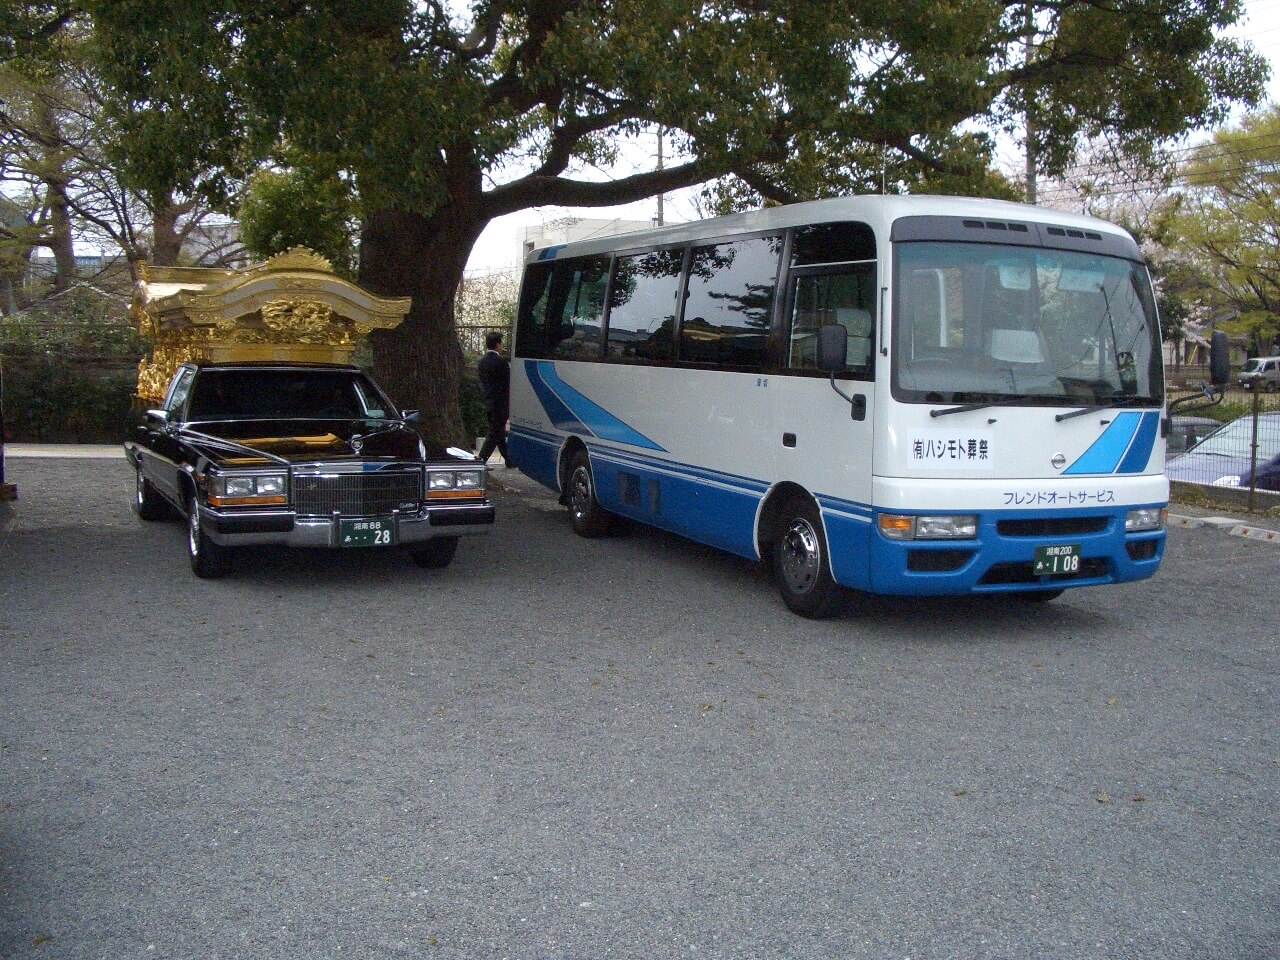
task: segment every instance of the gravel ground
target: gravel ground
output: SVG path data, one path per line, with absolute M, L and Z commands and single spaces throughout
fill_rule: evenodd
M 425 573 L 395 554 L 258 552 L 226 581 L 198 582 L 188 574 L 178 524 L 141 524 L 126 509 L 132 482 L 125 462 L 10 459 L 22 499 L 0 511 L 0 956 L 28 958 L 722 958 L 1263 958 L 1280 956 L 1280 744 L 1275 596 L 1280 550 L 1207 529 L 1171 530 L 1169 558 L 1155 581 L 1069 594 L 1042 608 L 994 602 L 890 602 L 819 624 L 788 615 L 766 577 L 750 564 L 649 530 L 593 542 L 571 536 L 563 512 L 522 484 L 499 496 L 500 519 L 490 539 L 464 543 L 449 570 Z

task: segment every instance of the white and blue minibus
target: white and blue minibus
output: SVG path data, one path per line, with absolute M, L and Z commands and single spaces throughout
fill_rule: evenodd
M 784 602 L 802 616 L 823 616 L 843 590 L 904 595 L 1001 594 L 1046 601 L 1069 589 L 1152 577 L 1162 559 L 1169 487 L 1164 475 L 1162 342 L 1149 274 L 1133 237 L 1107 222 L 1021 204 L 961 198 L 868 196 L 815 201 L 538 250 L 525 263 L 513 348 L 510 456 L 513 466 L 562 495 L 578 534 L 598 536 L 619 516 L 646 523 L 745 557 L 771 561 Z

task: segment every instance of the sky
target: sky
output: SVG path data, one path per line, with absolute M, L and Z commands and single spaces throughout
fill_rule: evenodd
M 641 202 L 617 207 L 590 208 L 540 207 L 499 218 L 490 223 L 475 245 L 468 263 L 468 274 L 482 274 L 515 268 L 520 262 L 521 229 L 527 226 L 535 226 L 570 217 L 601 219 L 653 220 L 657 211 L 656 197 Z M 1267 90 L 1270 102 L 1280 102 L 1280 0 L 1245 0 L 1246 15 L 1238 26 L 1226 35 L 1247 38 L 1272 65 L 1272 74 Z M 642 169 L 653 169 L 656 163 L 656 134 L 650 134 L 627 152 L 631 159 L 622 168 L 593 172 L 592 179 L 625 176 Z M 665 223 L 674 223 L 697 219 L 698 215 L 691 190 L 667 195 L 664 212 Z M 1020 170 L 1020 156 L 1013 144 L 1001 145 L 997 161 L 1016 175 Z M 1194 139 L 1206 139 L 1212 134 L 1205 132 Z

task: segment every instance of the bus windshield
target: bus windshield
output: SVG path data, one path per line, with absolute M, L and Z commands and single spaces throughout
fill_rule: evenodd
M 927 403 L 1026 403 L 1048 405 L 1110 403 L 1153 407 L 1163 401 L 1163 379 L 1158 326 L 1149 278 L 1143 265 L 1120 258 L 1050 249 L 988 244 L 907 241 L 896 245 L 895 338 L 892 378 L 893 394 L 899 401 Z

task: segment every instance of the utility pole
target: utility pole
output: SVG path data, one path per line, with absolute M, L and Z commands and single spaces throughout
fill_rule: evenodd
M 1024 86 L 1025 108 L 1025 183 L 1026 203 L 1033 204 L 1037 203 L 1037 168 L 1034 139 L 1033 97 L 1029 84 Z M 1028 72 L 1032 61 L 1035 35 L 1034 7 L 1032 2 L 1027 2 L 1026 8 L 1025 43 L 1024 66 Z
M 663 126 L 659 124 L 657 130 L 657 169 L 660 173 L 664 168 L 663 144 L 664 136 L 664 131 Z M 660 192 L 657 197 L 657 207 L 656 226 L 664 226 L 664 194 Z

